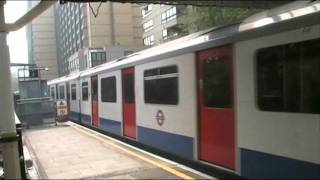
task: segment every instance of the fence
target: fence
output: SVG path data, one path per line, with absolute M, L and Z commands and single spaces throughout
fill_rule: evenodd
M 16 100 L 15 106 L 17 115 L 21 121 L 22 124 L 27 126 L 27 127 L 35 125 L 40 125 L 50 123 L 55 123 L 56 112 L 55 103 L 50 97 L 39 97 L 41 98 L 36 98 L 20 99 Z

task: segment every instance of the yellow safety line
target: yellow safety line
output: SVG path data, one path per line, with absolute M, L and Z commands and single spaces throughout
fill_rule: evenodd
M 71 126 L 74 128 L 81 131 L 90 136 L 100 140 L 106 143 L 127 153 L 140 159 L 150 163 L 163 169 L 183 179 L 194 179 L 194 178 L 176 170 L 168 166 L 164 165 L 146 157 L 140 155 L 134 152 L 124 148 L 120 146 L 105 140 L 106 139 L 104 139 L 86 131 L 81 128 L 77 127 L 76 128 L 77 124 L 76 126 Z

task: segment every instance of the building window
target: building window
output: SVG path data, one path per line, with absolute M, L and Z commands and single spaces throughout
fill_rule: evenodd
M 106 52 L 102 51 L 104 52 L 91 52 L 91 67 L 93 67 L 97 66 L 106 62 Z
M 319 39 L 302 42 L 294 43 L 261 49 L 257 52 L 257 66 L 258 106 L 261 110 L 272 111 L 289 112 L 312 113 L 320 113 L 320 50 L 320 39 Z
M 134 51 L 129 50 L 125 50 L 124 52 L 124 56 L 127 56 L 134 53 Z
M 71 100 L 76 100 L 77 96 L 76 98 L 76 84 L 71 84 Z
M 143 23 L 143 27 L 145 33 L 146 32 L 152 29 L 153 27 L 153 20 L 150 20 L 145 23 Z
M 65 88 L 64 85 L 60 85 L 62 86 L 59 86 L 59 99 L 65 99 L 65 90 L 64 92 Z
M 167 67 L 163 67 L 154 69 L 146 70 L 144 73 L 144 97 L 145 103 L 156 104 L 160 104 L 177 105 L 178 103 L 178 70 L 177 66 L 169 66 Z
M 114 76 L 110 77 L 104 78 L 101 79 L 101 101 L 104 102 L 116 102 L 117 97 L 116 88 L 116 77 Z
M 52 87 L 50 89 L 51 98 L 54 99 L 55 99 L 55 89 L 56 88 Z
M 165 41 L 167 38 L 167 29 L 164 29 L 162 32 L 162 36 Z
M 172 39 L 177 36 L 178 36 L 179 32 L 181 32 L 182 31 L 180 27 L 177 25 L 175 25 L 170 27 L 166 29 L 165 28 L 162 32 L 162 35 L 164 40 L 171 39 Z
M 82 101 L 88 101 L 88 82 L 82 82 Z
M 161 22 L 164 23 L 171 20 L 176 18 L 176 7 L 173 7 L 169 9 L 168 10 L 161 14 Z
M 144 45 L 149 46 L 150 46 L 154 44 L 154 35 L 149 35 L 151 36 L 148 36 L 145 38 L 143 40 Z
M 143 6 L 142 13 L 143 18 L 151 14 L 152 10 L 152 5 L 150 4 L 148 5 L 144 7 Z

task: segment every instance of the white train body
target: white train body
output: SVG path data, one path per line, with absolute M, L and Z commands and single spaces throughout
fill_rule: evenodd
M 192 161 L 228 170 L 246 178 L 320 178 L 320 112 L 313 103 L 318 103 L 315 89 L 320 85 L 320 64 L 314 58 L 320 59 L 320 3 L 295 2 L 288 6 L 289 10 L 269 17 L 257 18 L 251 22 L 246 21 L 242 23 L 195 34 L 152 48 L 137 53 L 77 74 L 59 78 L 49 82 L 50 90 L 55 91 L 62 85 L 69 86 L 70 108 L 70 119 L 118 136 L 122 136 L 137 142 Z M 225 99 L 226 101 L 210 101 L 204 98 L 215 96 L 214 91 L 220 92 L 221 96 L 215 99 Z M 220 82 L 224 87 L 224 93 L 216 84 L 220 79 L 225 79 L 229 82 Z M 293 80 L 299 73 L 291 73 L 300 71 L 299 89 Z M 87 100 L 83 100 L 83 87 L 88 88 Z M 296 56 L 298 52 L 300 65 L 296 65 Z M 60 98 L 56 93 L 51 92 L 53 98 Z M 217 87 L 207 92 L 207 87 Z M 208 77 L 216 80 L 209 83 Z M 205 68 L 217 69 L 211 72 Z M 290 12 L 297 17 L 289 17 Z M 153 93 L 158 93 L 159 97 L 155 97 Z M 97 84 L 95 90 L 92 82 Z M 72 96 L 72 88 L 74 92 L 76 96 Z M 220 72 L 220 75 L 210 74 Z M 85 87 L 82 82 L 88 82 Z M 311 71 L 304 71 L 307 67 Z M 301 94 L 298 99 L 296 94 Z M 280 81 L 274 77 L 280 77 Z

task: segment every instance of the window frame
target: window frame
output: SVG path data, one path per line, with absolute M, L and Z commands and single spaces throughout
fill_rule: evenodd
M 81 84 L 81 101 L 86 101 L 85 102 L 89 101 L 89 81 L 82 81 Z M 87 88 L 87 98 L 84 100 L 83 91 L 84 88 Z M 87 83 L 87 85 L 83 85 L 83 83 Z
M 144 104 L 150 105 L 161 106 L 172 106 L 174 107 L 179 106 L 180 102 L 180 85 L 179 72 L 179 68 L 178 64 L 169 64 L 167 65 L 147 68 L 143 70 L 143 100 Z M 177 89 L 177 100 L 175 104 L 167 104 L 161 103 L 163 104 L 157 103 L 152 103 L 146 102 L 145 85 L 145 72 L 151 70 L 160 70 L 161 68 L 165 68 L 168 67 L 176 67 L 176 73 L 169 73 L 170 76 L 170 74 L 174 74 L 177 76 L 173 76 L 177 78 L 177 85 L 176 83 Z M 147 77 L 158 76 L 164 76 L 160 74 L 156 74 L 158 75 L 147 76 Z M 167 75 L 169 74 L 164 74 Z M 159 79 L 161 79 L 160 77 Z
M 141 12 L 142 16 L 142 18 L 144 18 L 148 16 L 152 13 L 152 8 L 153 10 L 152 4 L 150 4 L 146 5 L 146 6 L 142 8 Z
M 58 86 L 59 88 L 59 99 L 61 100 L 62 99 L 66 99 L 65 89 L 65 85 L 63 84 Z M 61 87 L 63 87 L 63 98 L 61 98 Z
M 144 32 L 147 32 L 153 29 L 154 24 L 152 19 L 150 20 L 149 20 L 146 22 L 142 24 L 142 25 Z
M 100 92 L 101 96 L 100 97 L 100 101 L 103 103 L 117 103 L 118 101 L 118 94 L 117 89 L 118 91 L 117 84 L 117 79 L 116 75 L 110 75 L 112 76 L 101 77 L 100 82 Z M 114 79 L 114 84 L 115 82 L 114 87 L 115 89 L 114 90 L 115 94 L 114 99 L 113 101 L 109 101 L 104 99 L 105 97 L 105 95 L 103 95 L 103 87 L 102 83 L 103 79 Z
M 259 53 L 262 51 L 273 48 L 285 48 L 291 45 L 298 45 L 300 46 L 299 55 L 300 60 L 299 58 L 300 63 L 304 61 L 301 57 L 301 49 L 303 46 L 303 44 L 314 41 L 320 41 L 320 38 L 318 37 L 319 38 L 307 39 L 300 40 L 298 41 L 281 43 L 259 48 L 254 51 L 254 79 L 255 86 L 254 96 L 255 106 L 258 110 L 263 112 L 282 113 L 286 113 L 313 114 L 320 114 L 320 112 L 312 112 L 302 111 L 301 108 L 297 111 L 292 111 L 284 108 L 284 107 L 269 109 L 265 107 L 261 107 L 259 99 L 260 99 L 260 96 L 259 91 L 260 93 L 259 86 L 260 82 L 259 81 L 259 60 Z M 285 98 L 287 92 L 286 92 L 282 89 L 282 94 L 283 92 L 282 98 Z M 299 67 L 299 74 L 303 73 L 303 67 Z M 287 58 L 285 58 L 285 59 L 281 61 L 287 61 Z M 284 78 L 285 74 L 282 74 L 282 78 Z M 286 85 L 282 84 L 282 88 Z M 301 92 L 299 92 L 299 96 L 301 96 Z M 301 105 L 301 100 L 299 102 Z M 288 53 L 289 54 L 284 54 L 286 55 L 290 54 Z M 319 56 L 320 58 L 320 53 Z
M 56 99 L 56 90 L 54 89 L 57 89 L 53 86 L 51 86 L 50 89 L 50 95 L 52 99 Z
M 70 84 L 70 88 L 71 94 L 70 99 L 73 101 L 77 100 L 77 84 L 76 83 L 72 83 Z M 75 97 L 73 100 L 73 91 L 71 90 L 75 89 Z
M 160 18 L 161 22 L 161 24 L 163 24 L 177 18 L 177 9 L 175 5 L 174 7 L 172 7 L 168 9 L 162 13 L 161 14 Z

